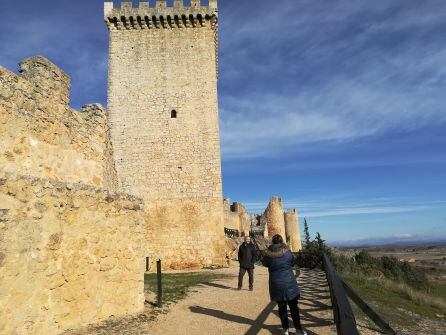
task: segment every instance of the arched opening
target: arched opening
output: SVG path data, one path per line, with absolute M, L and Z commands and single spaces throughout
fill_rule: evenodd
M 172 110 L 171 113 L 171 118 L 177 118 L 177 111 L 176 110 Z

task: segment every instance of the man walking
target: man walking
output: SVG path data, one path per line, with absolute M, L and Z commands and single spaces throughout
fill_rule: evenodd
M 254 244 L 251 242 L 251 238 L 249 236 L 245 236 L 243 244 L 239 248 L 238 255 L 238 259 L 240 266 L 239 278 L 238 283 L 238 289 L 241 290 L 243 282 L 243 278 L 246 272 L 248 272 L 249 280 L 249 290 L 251 291 L 253 290 L 254 276 L 254 264 L 256 260 L 256 252 Z

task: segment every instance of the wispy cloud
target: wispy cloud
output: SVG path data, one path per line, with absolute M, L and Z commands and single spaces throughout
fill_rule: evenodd
M 358 201 L 332 198 L 327 199 L 309 201 L 305 199 L 289 199 L 284 202 L 284 208 L 298 208 L 301 217 L 314 218 L 333 217 L 342 216 L 346 217 L 367 214 L 371 215 L 376 214 L 406 213 L 424 211 L 443 207 L 446 211 L 446 200 L 416 201 L 418 200 L 407 198 L 378 198 Z M 267 201 L 263 202 L 249 202 L 245 203 L 249 211 L 260 213 L 263 212 L 267 205 Z
M 307 2 L 285 1 L 280 7 L 259 2 L 259 11 L 255 20 L 244 20 L 242 24 L 230 21 L 227 30 L 237 27 L 237 34 L 227 34 L 227 40 L 222 42 L 223 47 L 222 62 L 224 81 L 222 103 L 222 149 L 224 159 L 275 156 L 311 143 L 316 147 L 327 142 L 349 142 L 369 136 L 382 136 L 396 131 L 406 132 L 428 126 L 446 123 L 444 108 L 444 87 L 446 83 L 446 52 L 439 41 L 431 36 L 445 28 L 442 16 L 432 1 L 407 7 L 407 2 L 397 1 L 375 4 L 368 2 L 337 1 L 328 7 L 321 2 Z M 283 20 L 285 15 L 294 19 Z M 262 37 L 258 42 L 256 36 Z

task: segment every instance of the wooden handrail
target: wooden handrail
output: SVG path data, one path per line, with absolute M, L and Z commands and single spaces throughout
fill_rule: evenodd
M 337 274 L 327 255 L 324 255 L 323 263 L 329 285 L 333 310 L 334 318 L 336 325 L 338 335 L 359 335 L 359 331 L 358 331 L 355 318 L 351 306 L 344 289 L 343 283 Z
M 397 335 L 397 332 L 391 328 L 389 324 L 374 311 L 349 285 L 342 281 L 345 290 L 347 294 L 350 298 L 369 318 L 379 327 L 380 327 L 384 334 L 391 335 Z
M 385 335 L 397 335 L 397 332 L 391 328 L 389 324 L 382 318 L 347 284 L 341 279 L 339 277 L 334 267 L 330 261 L 327 255 L 324 254 L 323 262 L 324 268 L 327 275 L 327 280 L 329 285 L 335 322 L 337 327 L 337 333 L 340 335 L 359 335 L 354 315 L 348 297 L 381 329 Z

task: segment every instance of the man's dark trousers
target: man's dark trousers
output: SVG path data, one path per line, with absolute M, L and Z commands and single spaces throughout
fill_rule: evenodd
M 242 287 L 243 282 L 243 278 L 246 272 L 248 272 L 249 280 L 249 289 L 253 289 L 254 279 L 254 268 L 248 268 L 240 267 L 239 278 L 238 284 L 238 288 L 241 289 Z

